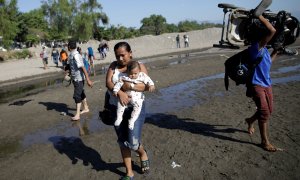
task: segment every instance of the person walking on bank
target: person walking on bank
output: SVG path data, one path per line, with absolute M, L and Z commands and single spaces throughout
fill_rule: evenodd
M 48 69 L 48 54 L 46 50 L 45 46 L 43 46 L 42 51 L 40 54 L 40 56 L 42 59 L 43 64 L 44 66 L 44 70 Z
M 180 48 L 180 37 L 179 33 L 176 37 L 176 40 L 177 48 Z
M 92 47 L 88 47 L 87 51 L 89 63 L 91 68 L 92 73 L 93 71 L 93 76 L 96 76 L 95 68 L 94 63 L 95 58 L 94 54 L 93 49 Z
M 87 102 L 86 96 L 84 90 L 84 83 L 86 79 L 88 86 L 92 87 L 93 86 L 93 82 L 89 79 L 88 73 L 85 68 L 84 65 L 83 59 L 82 57 L 76 49 L 76 42 L 71 40 L 68 44 L 68 48 L 70 52 L 69 58 L 69 62 L 72 79 L 73 79 L 74 91 L 73 97 L 75 101 L 76 105 L 76 114 L 71 119 L 74 121 L 80 120 L 80 114 L 86 113 L 89 112 L 89 108 Z M 83 103 L 83 109 L 81 112 L 81 106 Z
M 250 56 L 251 60 L 255 61 L 258 57 L 262 57 L 262 61 L 255 67 L 254 74 L 250 85 L 247 85 L 247 95 L 252 97 L 257 107 L 257 109 L 253 116 L 245 119 L 245 120 L 248 125 L 248 131 L 251 136 L 254 132 L 254 128 L 253 124 L 258 119 L 258 123 L 261 137 L 261 147 L 265 150 L 270 152 L 274 152 L 280 149 L 272 145 L 269 140 L 268 135 L 268 125 L 269 119 L 273 109 L 273 102 L 272 85 L 270 75 L 270 70 L 272 63 L 276 57 L 278 51 L 276 47 L 270 55 L 266 46 L 268 42 L 272 39 L 276 32 L 276 30 L 269 21 L 262 16 L 262 12 L 267 8 L 259 5 L 254 12 L 254 14 L 266 28 L 262 28 L 256 27 L 259 29 L 257 33 L 255 31 L 256 39 L 249 48 Z M 269 2 L 268 0 L 266 1 L 262 1 L 262 4 L 266 6 L 265 2 Z
M 55 48 L 53 48 L 52 51 L 51 56 L 54 63 L 55 65 L 56 63 L 56 67 L 58 67 L 59 53 L 59 51 Z
M 117 115 L 117 106 L 118 102 L 124 105 L 128 105 L 124 113 L 125 117 L 130 117 L 133 110 L 133 108 L 129 106 L 130 97 L 127 95 L 126 91 L 131 90 L 143 92 L 146 88 L 146 84 L 142 83 L 135 84 L 134 86 L 130 83 L 124 82 L 122 89 L 118 91 L 117 96 L 113 96 L 113 90 L 115 85 L 124 73 L 126 74 L 127 68 L 128 63 L 132 61 L 132 51 L 130 45 L 126 42 L 119 42 L 114 46 L 114 50 L 116 58 L 116 61 L 112 62 L 107 72 L 106 79 L 106 86 L 108 90 L 106 95 L 107 99 L 105 101 L 105 106 L 112 114 L 114 120 Z M 148 173 L 150 169 L 150 162 L 148 158 L 147 153 L 144 148 L 141 141 L 142 133 L 142 128 L 144 124 L 145 118 L 145 101 L 142 104 L 141 110 L 132 130 L 128 126 L 128 118 L 124 119 L 119 126 L 115 126 L 115 130 L 118 137 L 118 141 L 120 148 L 124 164 L 126 168 L 126 176 L 122 177 L 123 180 L 132 180 L 134 175 L 132 167 L 131 156 L 131 151 L 134 151 L 138 153 L 141 161 L 141 171 L 144 173 Z M 147 74 L 146 68 L 144 64 L 140 63 L 140 68 L 143 73 Z
M 189 47 L 189 38 L 187 34 L 186 34 L 182 37 L 184 38 L 184 42 L 185 48 Z

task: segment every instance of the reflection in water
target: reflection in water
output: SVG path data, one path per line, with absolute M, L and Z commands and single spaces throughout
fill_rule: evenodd
M 174 61 L 168 64 L 171 65 L 183 64 L 187 62 L 187 59 L 179 59 L 178 61 Z
M 70 121 L 70 116 L 63 116 L 64 118 L 60 123 L 56 124 L 53 126 L 46 129 L 41 129 L 34 133 L 26 135 L 23 140 L 22 142 L 22 146 L 24 147 L 28 147 L 32 145 L 32 144 L 41 143 L 47 143 L 47 139 L 52 136 L 78 136 L 88 135 L 97 131 L 99 131 L 105 128 L 107 128 L 107 125 L 103 124 L 101 120 L 99 120 L 98 116 L 99 112 L 97 111 L 95 112 L 91 112 L 87 114 L 81 116 L 81 120 L 79 121 Z M 97 107 L 95 107 L 95 109 L 100 109 Z M 82 122 L 83 124 L 80 123 Z
M 179 53 L 178 58 L 186 57 L 189 57 L 190 55 L 190 53 L 186 53 L 184 54 L 180 54 Z
M 90 133 L 88 127 L 88 121 L 87 119 L 83 120 L 83 124 L 82 126 L 80 121 L 76 121 L 72 122 L 72 126 L 75 127 L 77 127 L 79 130 L 79 136 L 89 135 Z

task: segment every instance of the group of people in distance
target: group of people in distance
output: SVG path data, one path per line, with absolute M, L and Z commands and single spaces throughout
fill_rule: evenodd
M 184 47 L 187 48 L 189 47 L 189 38 L 188 34 L 184 34 L 183 37 L 184 43 Z M 176 39 L 176 44 L 177 48 L 181 48 L 181 46 L 180 35 L 178 34 L 175 39 Z
M 100 43 L 97 49 L 100 54 L 100 59 L 105 59 L 107 55 L 107 53 L 109 50 L 109 46 L 107 42 L 102 42 L 104 43 Z
M 66 43 L 61 49 L 60 53 L 59 50 L 57 48 L 53 48 L 50 54 L 49 53 L 44 45 L 42 48 L 42 51 L 40 52 L 40 56 L 42 60 L 44 67 L 42 68 L 47 69 L 48 69 L 48 59 L 51 58 L 51 59 L 56 66 L 57 68 L 59 64 L 59 61 L 62 65 L 62 67 L 64 70 L 69 61 L 67 60 L 69 59 L 68 56 L 69 56 L 68 51 L 68 46 Z M 88 47 L 87 50 L 88 51 L 83 51 L 82 54 L 81 54 L 83 58 L 88 60 L 89 65 L 90 69 L 88 73 L 91 74 L 91 73 L 95 76 L 96 74 L 94 66 L 95 55 L 92 47 Z M 100 54 L 100 59 L 104 59 L 106 56 L 109 49 L 109 47 L 107 43 L 104 43 L 104 44 L 100 44 L 99 47 L 98 49 Z M 100 46 L 100 45 L 101 45 L 101 49 Z
M 140 165 L 142 173 L 149 173 L 150 169 L 150 163 L 149 158 L 141 140 L 142 128 L 145 121 L 145 113 L 146 115 L 144 96 L 143 92 L 147 91 L 154 92 L 155 86 L 148 74 L 147 69 L 143 63 L 134 60 L 131 47 L 127 42 L 122 41 L 114 45 L 114 51 L 116 60 L 111 63 L 106 75 L 106 84 L 107 90 L 105 96 L 105 101 L 104 106 L 110 113 L 118 139 L 117 141 L 119 145 L 124 164 L 126 168 L 126 175 L 120 179 L 127 180 L 132 180 L 134 176 L 132 166 L 131 151 L 137 152 L 141 161 Z M 272 152 L 280 150 L 272 145 L 268 137 L 268 126 L 269 118 L 272 112 L 273 100 L 270 72 L 271 65 L 278 53 L 278 49 L 274 49 L 270 55 L 266 46 L 275 34 L 276 30 L 262 15 L 263 10 L 267 7 L 263 9 L 258 8 L 254 11 L 254 15 L 261 21 L 265 28 L 260 30 L 256 37 L 249 48 L 251 59 L 255 59 L 263 53 L 262 61 L 255 69 L 251 84 L 247 87 L 252 93 L 252 97 L 257 107 L 257 109 L 253 116 L 245 119 L 248 126 L 248 131 L 250 135 L 254 133 L 254 121 L 258 121 L 261 137 L 261 146 L 264 150 Z M 94 83 L 90 80 L 89 75 L 84 66 L 82 55 L 76 49 L 76 42 L 70 40 L 68 47 L 70 53 L 68 58 L 74 87 L 74 92 L 73 96 L 76 106 L 76 113 L 72 119 L 74 121 L 80 120 L 80 115 L 89 112 L 89 109 L 84 88 L 85 80 L 91 88 Z M 92 58 L 93 54 L 88 51 L 88 57 Z M 83 110 L 80 109 L 83 104 Z

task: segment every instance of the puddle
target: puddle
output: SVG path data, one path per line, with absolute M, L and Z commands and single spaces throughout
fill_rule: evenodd
M 194 97 L 196 97 L 196 92 L 197 94 L 201 93 L 204 97 L 208 93 L 200 90 L 205 87 L 207 82 L 207 81 L 225 77 L 224 76 L 224 73 L 220 73 L 222 74 L 219 74 L 202 78 L 185 82 L 177 85 L 166 88 L 160 89 L 158 93 L 154 94 L 151 96 L 149 96 L 150 94 L 146 97 L 147 113 L 163 113 L 175 111 L 185 108 L 190 107 L 196 104 L 201 104 L 200 100 Z M 215 94 L 218 95 L 222 95 L 222 93 L 218 93 L 220 94 Z
M 108 126 L 104 125 L 98 118 L 98 110 L 97 112 L 93 112 L 93 113 L 92 117 L 88 117 L 87 115 L 82 115 L 82 119 L 79 121 L 74 122 L 70 121 L 70 117 L 68 116 L 62 116 L 62 121 L 54 126 L 50 127 L 46 129 L 42 129 L 34 133 L 26 135 L 23 140 L 22 143 L 22 147 L 26 148 L 34 144 L 47 143 L 49 143 L 49 139 L 50 137 L 59 136 L 70 137 L 74 136 L 76 137 L 81 136 L 88 135 L 95 132 L 100 131 L 108 127 Z M 100 108 L 95 108 L 98 109 Z

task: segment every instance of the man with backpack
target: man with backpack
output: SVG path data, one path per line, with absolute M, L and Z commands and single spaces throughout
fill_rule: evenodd
M 257 27 L 258 31 L 254 34 L 256 34 L 255 40 L 251 44 L 249 48 L 249 55 L 251 60 L 254 61 L 260 56 L 262 56 L 261 62 L 255 67 L 251 82 L 247 84 L 247 96 L 251 96 L 257 106 L 257 110 L 252 117 L 244 119 L 248 125 L 248 131 L 251 136 L 254 132 L 254 128 L 253 124 L 258 119 L 258 123 L 261 137 L 261 147 L 265 150 L 270 152 L 274 152 L 280 149 L 272 145 L 269 140 L 268 135 L 268 126 L 269 118 L 272 112 L 273 104 L 272 84 L 270 76 L 270 70 L 272 63 L 277 55 L 278 49 L 275 48 L 270 55 L 266 46 L 275 34 L 276 30 L 269 21 L 262 16 L 262 14 L 267 7 L 271 4 L 272 0 L 263 0 L 259 6 L 254 10 L 254 16 L 257 17 L 265 28 Z
M 80 120 L 80 114 L 86 113 L 90 111 L 89 110 L 84 89 L 84 81 L 86 80 L 88 85 L 91 87 L 93 86 L 93 82 L 89 79 L 89 77 L 88 73 L 85 68 L 82 56 L 80 54 L 76 49 L 76 42 L 71 40 L 68 44 L 68 48 L 70 52 L 69 59 L 70 70 L 72 78 L 74 87 L 74 92 L 73 97 L 75 101 L 76 105 L 76 112 L 75 116 L 71 118 L 74 121 Z M 81 112 L 81 104 L 83 104 L 83 109 Z

